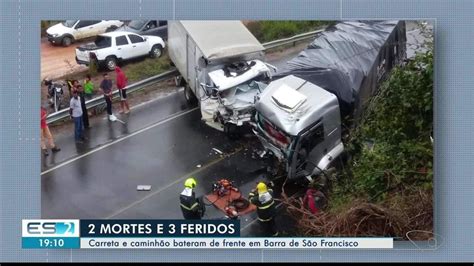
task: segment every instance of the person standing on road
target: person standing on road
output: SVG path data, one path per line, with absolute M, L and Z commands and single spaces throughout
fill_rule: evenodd
M 196 197 L 194 190 L 197 184 L 195 178 L 191 177 L 186 180 L 184 184 L 185 188 L 180 195 L 180 204 L 183 215 L 184 218 L 188 220 L 193 219 L 200 220 L 204 214 L 205 210 L 204 207 Z
M 130 112 L 130 110 L 127 99 L 126 88 L 128 80 L 121 68 L 117 66 L 115 67 L 116 77 L 116 85 L 119 91 L 120 96 L 121 100 L 121 109 L 120 113 L 126 113 L 126 114 Z
M 90 127 L 88 115 L 88 113 L 85 101 L 85 93 L 83 87 L 79 84 L 75 84 L 75 90 L 77 91 L 81 104 L 82 111 L 83 115 L 82 116 L 84 129 L 89 129 Z
M 263 182 L 259 182 L 256 188 L 249 193 L 249 201 L 253 204 L 257 206 L 257 214 L 259 222 L 264 231 L 265 236 L 277 236 L 278 232 L 276 229 L 276 225 L 274 219 L 276 209 L 275 208 L 275 202 L 273 198 L 273 190 L 267 187 L 267 185 Z
M 76 143 L 81 143 L 85 139 L 83 135 L 83 126 L 81 101 L 80 100 L 77 91 L 73 91 L 73 96 L 70 101 L 70 107 L 69 112 L 71 117 L 74 121 L 75 131 L 75 139 Z
M 41 147 L 44 155 L 47 156 L 49 155 L 47 148 L 46 141 L 47 141 L 53 153 L 60 151 L 60 148 L 57 147 L 54 142 L 53 138 L 46 120 L 47 116 L 47 112 L 46 108 L 42 107 L 41 108 Z
M 104 98 L 106 102 L 107 106 L 108 119 L 111 121 L 116 121 L 117 118 L 113 115 L 112 110 L 112 89 L 113 83 L 112 85 L 112 80 L 110 80 L 107 73 L 103 73 L 103 79 L 100 85 L 100 88 L 103 92 Z
M 91 82 L 91 77 L 89 74 L 86 76 L 86 80 L 84 82 L 84 92 L 86 100 L 88 100 L 92 99 L 94 92 L 94 85 L 92 81 Z

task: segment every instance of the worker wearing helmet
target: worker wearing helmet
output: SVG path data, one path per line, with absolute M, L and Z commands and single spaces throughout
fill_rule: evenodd
M 200 201 L 196 198 L 194 190 L 197 184 L 195 178 L 191 177 L 186 180 L 184 184 L 185 188 L 180 195 L 180 204 L 183 215 L 185 219 L 201 219 L 204 213 L 204 209 Z
M 256 188 L 249 193 L 249 201 L 253 204 L 257 206 L 257 212 L 258 220 L 265 232 L 265 236 L 278 236 L 274 219 L 275 211 L 275 202 L 273 198 L 273 190 L 267 186 L 264 182 L 259 182 Z

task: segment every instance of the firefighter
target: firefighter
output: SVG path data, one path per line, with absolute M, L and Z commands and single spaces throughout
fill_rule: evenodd
M 197 184 L 195 178 L 191 177 L 186 180 L 184 184 L 185 188 L 180 195 L 180 204 L 181 208 L 184 218 L 188 220 L 191 219 L 200 219 L 204 214 L 205 209 L 203 204 L 201 204 L 200 199 L 196 198 L 194 190 Z
M 276 204 L 273 198 L 273 190 L 267 186 L 264 182 L 259 182 L 256 188 L 249 193 L 249 201 L 253 204 L 257 206 L 257 214 L 259 222 L 265 233 L 265 236 L 277 236 L 278 232 L 276 229 L 276 225 L 274 219 L 275 212 L 276 208 L 275 209 Z

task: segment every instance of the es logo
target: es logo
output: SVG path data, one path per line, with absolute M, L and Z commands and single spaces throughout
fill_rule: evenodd
M 26 227 L 27 233 L 30 234 L 43 235 L 48 234 L 53 235 L 51 234 L 60 235 L 70 235 L 74 234 L 75 230 L 75 224 L 71 222 L 29 222 Z

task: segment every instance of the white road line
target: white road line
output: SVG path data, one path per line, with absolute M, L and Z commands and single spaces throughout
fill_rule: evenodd
M 199 109 L 198 107 L 179 113 L 176 115 L 167 118 L 156 123 L 139 130 L 114 141 L 111 142 L 90 151 L 77 157 L 73 158 L 58 165 L 45 171 L 41 172 L 41 176 L 55 170 L 61 167 L 69 164 L 82 158 L 101 150 L 106 148 L 112 145 L 122 141 L 129 138 L 146 131 L 150 129 L 163 124 L 172 120 L 180 117 Z
M 237 150 L 231 153 L 230 153 L 223 157 L 219 157 L 208 163 L 200 168 L 196 169 L 191 172 L 184 175 L 180 177 L 175 181 L 161 188 L 134 202 L 133 202 L 127 206 L 118 210 L 112 214 L 105 218 L 106 219 L 110 219 L 139 204 L 163 191 L 168 189 L 173 186 L 183 181 L 191 176 L 195 176 L 196 174 L 201 172 L 218 163 L 225 159 L 238 153 L 242 151 L 242 149 L 237 149 Z

